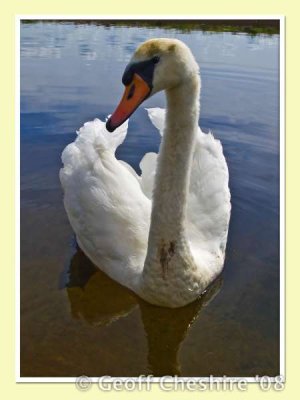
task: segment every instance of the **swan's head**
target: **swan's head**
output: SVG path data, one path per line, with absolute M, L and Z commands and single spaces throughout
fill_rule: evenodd
M 111 132 L 128 119 L 129 117 L 145 99 L 162 90 L 168 90 L 183 84 L 194 75 L 198 75 L 199 68 L 189 48 L 182 42 L 176 39 L 150 39 L 139 46 L 132 57 L 123 74 L 122 81 L 125 86 L 125 91 L 121 100 L 116 110 L 108 120 L 106 124 L 107 130 Z

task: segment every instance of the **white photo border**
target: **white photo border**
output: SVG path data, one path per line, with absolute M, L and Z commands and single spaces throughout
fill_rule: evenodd
M 280 24 L 280 88 L 279 92 L 280 104 L 280 150 L 279 154 L 280 162 L 280 277 L 280 372 L 281 382 L 285 382 L 286 378 L 285 329 L 285 245 L 286 230 L 285 225 L 286 221 L 285 212 L 285 162 L 286 158 L 285 115 L 285 16 L 281 15 L 196 15 L 173 15 L 169 16 L 159 15 L 75 15 L 15 15 L 15 22 L 15 376 L 16 382 L 38 383 L 74 383 L 78 382 L 78 377 L 20 377 L 20 370 L 20 27 L 22 20 L 178 20 L 252 20 L 278 20 Z M 229 379 L 236 382 L 243 380 L 248 383 L 259 383 L 259 379 L 255 377 L 224 377 L 177 377 L 177 381 L 187 382 L 192 380 L 204 382 L 224 382 Z M 141 377 L 107 377 L 101 382 L 112 383 L 117 380 L 125 383 L 128 380 L 138 382 L 147 381 L 147 376 Z M 159 383 L 162 378 L 149 375 L 151 383 Z M 88 377 L 89 382 L 99 383 L 99 377 Z M 166 383 L 173 383 L 175 378 L 171 377 L 164 377 Z M 277 377 L 269 377 L 269 382 L 276 382 Z

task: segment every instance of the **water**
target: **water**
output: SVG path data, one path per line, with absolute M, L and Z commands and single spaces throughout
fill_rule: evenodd
M 279 36 L 193 32 L 185 33 L 175 29 L 159 29 L 90 25 L 66 23 L 22 24 L 21 31 L 21 377 L 63 377 L 85 375 L 137 376 L 142 374 L 196 376 L 253 376 L 257 374 L 273 376 L 279 374 Z M 204 131 L 212 130 L 215 136 L 222 141 L 229 168 L 232 199 L 232 212 L 224 272 L 207 294 L 193 304 L 178 310 L 163 309 L 149 305 L 96 269 L 77 247 L 63 207 L 58 173 L 61 166 L 60 155 L 66 144 L 74 140 L 76 130 L 86 121 L 98 117 L 103 119 L 114 110 L 122 93 L 121 76 L 125 66 L 137 44 L 150 37 L 177 37 L 189 45 L 201 67 L 202 84 L 200 125 Z M 141 106 L 131 118 L 128 135 L 117 156 L 127 161 L 138 171 L 140 160 L 145 152 L 157 151 L 160 137 L 147 119 L 145 110 Z M 157 95 L 145 102 L 144 107 L 164 106 L 164 95 Z

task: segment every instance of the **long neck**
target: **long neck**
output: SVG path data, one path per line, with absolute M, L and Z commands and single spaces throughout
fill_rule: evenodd
M 194 75 L 185 83 L 166 92 L 167 102 L 166 124 L 159 155 L 153 195 L 153 200 L 151 222 L 149 237 L 149 245 L 155 245 L 155 242 L 163 240 L 175 240 L 183 236 L 186 216 L 187 195 L 188 195 L 190 173 L 196 135 L 198 127 L 199 105 L 200 79 L 198 75 Z

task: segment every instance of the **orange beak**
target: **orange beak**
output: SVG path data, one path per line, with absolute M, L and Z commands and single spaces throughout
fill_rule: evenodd
M 151 89 L 144 79 L 142 79 L 136 72 L 130 84 L 126 86 L 123 96 L 119 104 L 114 112 L 111 116 L 106 123 L 106 128 L 109 132 L 113 132 L 116 128 L 126 121 L 142 102 L 150 95 Z

